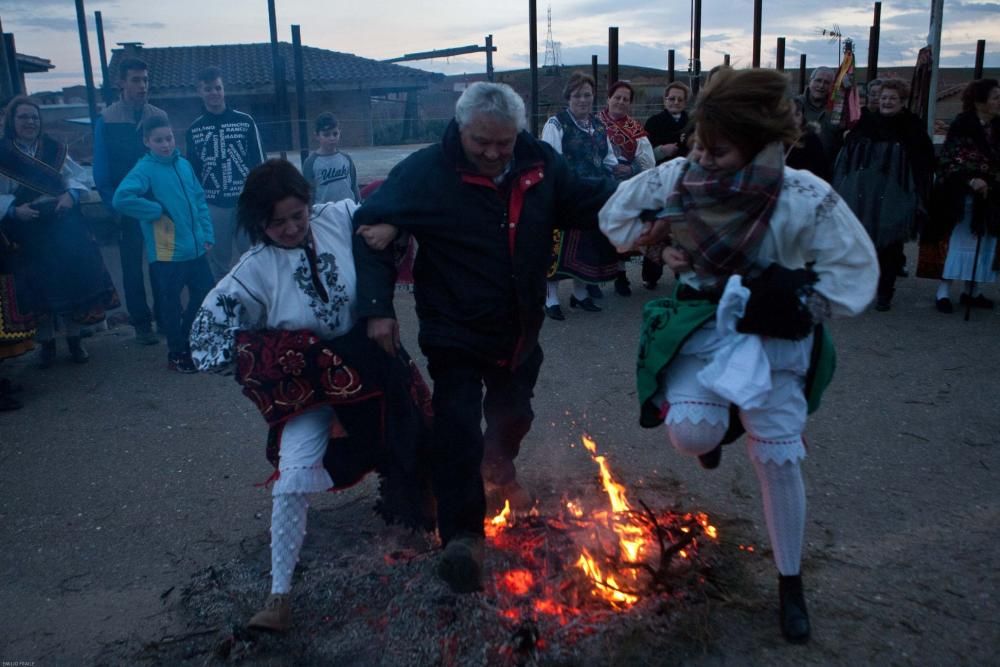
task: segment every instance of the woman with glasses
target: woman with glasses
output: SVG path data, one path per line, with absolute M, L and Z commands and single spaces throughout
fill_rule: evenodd
M 688 139 L 690 119 L 686 110 L 690 96 L 690 89 L 686 84 L 676 81 L 669 84 L 665 89 L 663 99 L 664 110 L 650 117 L 644 125 L 652 145 L 656 163 L 659 164 L 677 157 L 685 157 L 688 153 Z M 651 257 L 647 254 L 643 259 L 641 275 L 645 288 L 653 290 L 663 273 L 663 266 L 657 257 Z

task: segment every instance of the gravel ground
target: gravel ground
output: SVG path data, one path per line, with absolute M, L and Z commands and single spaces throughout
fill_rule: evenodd
M 523 481 L 542 498 L 554 503 L 566 489 L 592 485 L 595 467 L 577 444 L 584 430 L 594 436 L 618 477 L 651 506 L 707 512 L 721 533 L 712 564 L 718 586 L 694 589 L 685 604 L 609 619 L 607 628 L 566 651 L 537 653 L 539 664 L 801 664 L 994 665 L 1000 640 L 997 555 L 1000 455 L 998 312 L 975 311 L 971 322 L 933 312 L 933 283 L 902 279 L 892 310 L 832 324 L 839 355 L 838 375 L 808 429 L 809 457 L 804 465 L 809 506 L 804 577 L 815 631 L 811 644 L 792 647 L 781 640 L 776 621 L 776 588 L 755 479 L 740 443 L 726 449 L 720 469 L 708 472 L 670 450 L 661 431 L 639 429 L 634 394 L 634 354 L 642 303 L 653 294 L 639 287 L 629 300 L 608 294 L 602 314 L 567 309 L 566 322 L 547 322 L 542 335 L 546 358 L 536 392 L 536 420 L 518 461 Z M 510 640 L 510 628 L 497 624 L 490 595 L 451 597 L 433 577 L 433 543 L 383 526 L 373 515 L 374 483 L 315 498 L 296 597 L 300 625 L 285 639 L 250 637 L 239 628 L 265 595 L 270 495 L 253 485 L 270 474 L 263 453 L 265 426 L 230 376 L 180 376 L 165 370 L 165 346 L 137 347 L 127 326 L 90 338 L 91 363 L 74 366 L 60 343 L 60 360 L 48 372 L 36 370 L 31 355 L 3 364 L 3 375 L 24 384 L 24 410 L 0 415 L 0 525 L 5 547 L 0 555 L 0 659 L 44 665 L 221 663 L 270 664 L 500 664 L 511 657 L 496 642 Z M 417 353 L 411 295 L 398 297 L 404 344 Z M 420 621 L 364 625 L 358 602 Z

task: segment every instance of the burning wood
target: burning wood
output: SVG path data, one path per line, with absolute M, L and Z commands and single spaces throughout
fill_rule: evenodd
M 607 497 L 607 507 L 588 511 L 579 499 L 563 499 L 563 510 L 558 517 L 517 517 L 506 503 L 503 511 L 485 522 L 486 534 L 503 563 L 494 569 L 493 588 L 501 616 L 513 624 L 517 655 L 525 654 L 524 627 L 529 627 L 541 637 L 557 638 L 564 644 L 591 633 L 608 614 L 622 613 L 644 601 L 670 597 L 701 578 L 701 565 L 697 555 L 701 538 L 717 539 L 718 533 L 704 513 L 655 512 L 641 502 L 639 510 L 628 500 L 628 489 L 614 477 L 605 456 L 598 454 L 595 441 L 583 435 L 582 442 L 599 469 L 601 487 Z

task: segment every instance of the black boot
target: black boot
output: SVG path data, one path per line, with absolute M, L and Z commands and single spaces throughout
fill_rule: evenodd
M 48 340 L 43 342 L 39 351 L 38 360 L 38 367 L 42 369 L 47 369 L 51 367 L 56 355 L 56 345 L 55 340 Z
M 83 346 L 82 343 L 81 337 L 78 336 L 74 337 L 67 337 L 66 340 L 73 362 L 80 364 L 85 363 L 89 360 L 89 354 Z
M 704 469 L 715 469 L 721 464 L 722 444 L 719 444 L 712 450 L 704 454 L 698 456 L 700 464 Z
M 787 576 L 779 575 L 780 620 L 782 633 L 787 641 L 799 644 L 806 643 L 810 636 L 810 625 L 804 595 L 801 575 Z
M 620 296 L 626 297 L 631 296 L 632 293 L 628 279 L 625 271 L 619 271 L 614 282 L 614 288 L 617 294 Z

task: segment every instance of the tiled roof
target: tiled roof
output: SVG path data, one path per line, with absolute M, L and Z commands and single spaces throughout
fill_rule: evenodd
M 272 64 L 270 43 L 224 44 L 218 45 L 114 49 L 109 68 L 109 72 L 115 72 L 119 60 L 126 55 L 138 57 L 149 65 L 152 95 L 196 89 L 197 75 L 204 67 L 215 65 L 221 68 L 227 90 L 234 92 L 269 85 L 272 80 Z M 366 88 L 376 88 L 386 86 L 421 87 L 442 75 L 412 68 L 314 47 L 303 46 L 303 66 L 306 85 L 312 87 L 355 85 Z M 284 60 L 286 81 L 291 87 L 295 80 L 293 50 L 291 43 L 279 42 L 279 52 Z

